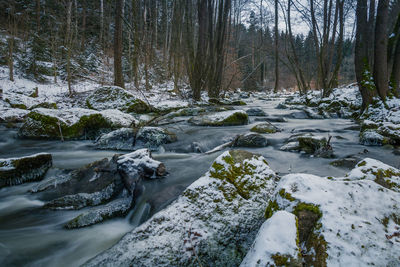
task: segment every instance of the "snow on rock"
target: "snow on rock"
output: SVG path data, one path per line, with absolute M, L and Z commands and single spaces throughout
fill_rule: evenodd
M 95 143 L 96 148 L 102 149 L 131 150 L 142 148 L 148 148 L 153 151 L 158 151 L 162 145 L 176 141 L 176 135 L 162 128 L 156 127 L 141 127 L 136 134 L 134 128 L 122 128 L 103 135 L 98 139 Z
M 229 110 L 227 111 L 219 112 L 200 116 L 191 118 L 189 122 L 195 125 L 202 126 L 226 126 L 243 125 L 248 123 L 248 116 L 246 112 L 242 110 Z
M 163 176 L 166 174 L 166 170 L 165 166 L 162 162 L 155 160 L 152 158 L 150 150 L 146 149 L 140 149 L 130 153 L 126 154 L 119 157 L 117 163 L 118 161 L 118 170 L 123 172 L 127 174 L 127 176 L 134 176 L 131 174 L 135 174 L 139 173 L 141 177 L 142 176 L 146 178 L 158 178 Z
M 42 179 L 46 173 L 48 169 L 52 166 L 52 155 L 47 153 L 40 153 L 24 157 L 14 158 L 0 159 L 0 188 L 2 187 L 16 185 L 31 181 L 37 181 Z
M 275 186 L 275 174 L 269 167 L 263 157 L 245 151 L 233 150 L 224 153 L 217 158 L 208 172 L 188 187 L 179 198 L 168 207 L 154 215 L 151 219 L 124 236 L 116 245 L 90 260 L 84 265 L 89 266 L 109 265 L 118 266 L 188 266 L 192 264 L 197 265 L 201 262 L 202 266 L 238 266 L 241 262 L 251 245 L 256 234 L 263 221 L 265 208 L 271 192 Z
M 399 170 L 372 159 L 365 159 L 344 178 L 320 177 L 307 174 L 290 174 L 282 177 L 277 186 L 273 197 L 266 211 L 266 216 L 270 217 L 278 210 L 285 210 L 297 216 L 298 222 L 299 239 L 302 252 L 303 263 L 307 266 L 366 266 L 370 265 L 381 266 L 398 266 L 400 254 L 400 239 L 396 236 L 399 232 L 400 217 Z
M 369 158 L 365 158 L 365 159 L 359 162 L 354 169 L 349 172 L 346 176 L 345 179 L 355 180 L 360 179 L 366 179 L 374 181 L 379 184 L 385 187 L 400 193 L 400 170 L 374 159 Z
M 89 108 L 97 110 L 116 109 L 126 112 L 143 113 L 149 112 L 151 109 L 147 104 L 135 96 L 130 92 L 120 87 L 116 86 L 105 86 L 98 88 L 87 97 L 86 103 Z
M 301 134 L 296 134 L 291 136 L 287 139 L 285 143 L 279 150 L 286 151 L 298 151 L 313 155 L 320 157 L 328 158 L 333 156 L 333 150 L 328 143 L 328 140 L 323 136 L 317 136 L 310 133 L 303 133 Z
M 102 132 L 121 127 L 126 127 L 137 122 L 134 117 L 117 110 L 105 110 L 100 112 L 88 109 L 74 108 L 59 110 L 41 108 L 37 108 L 29 113 L 25 122 L 19 131 L 19 136 L 26 138 L 37 138 L 60 139 L 62 137 L 66 139 L 79 139 L 86 138 L 93 139 Z
M 14 108 L 0 108 L 0 122 L 23 122 L 26 116 L 29 112 L 30 111 L 22 109 Z
M 269 219 L 263 223 L 252 246 L 239 267 L 244 267 L 281 266 L 283 262 L 287 266 L 294 266 L 295 264 L 300 265 L 299 255 L 300 253 L 300 249 L 297 244 L 298 240 L 297 217 L 293 214 L 286 211 L 278 211 Z

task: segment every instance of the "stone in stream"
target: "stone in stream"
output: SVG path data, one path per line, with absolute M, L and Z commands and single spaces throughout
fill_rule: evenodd
M 20 129 L 18 135 L 23 138 L 38 139 L 84 139 L 94 139 L 103 132 L 107 132 L 113 129 L 124 127 L 128 127 L 133 124 L 137 123 L 136 119 L 131 115 L 122 112 L 118 110 L 105 110 L 100 112 L 92 110 L 79 108 L 73 108 L 61 110 L 57 110 L 41 108 L 37 108 L 29 113 L 25 122 Z
M 303 134 L 299 134 L 293 135 L 286 140 L 285 144 L 279 150 L 286 151 L 301 151 L 305 153 L 313 155 L 318 157 L 329 158 L 333 157 L 333 150 L 328 141 L 325 137 L 321 136 L 316 136 L 311 133 L 307 133 Z
M 240 135 L 233 141 L 232 146 L 233 147 L 264 147 L 268 145 L 268 143 L 267 138 L 260 134 L 256 133 L 246 133 L 248 134 Z
M 344 158 L 335 160 L 331 162 L 330 161 L 330 165 L 337 167 L 345 168 L 349 169 L 353 169 L 356 165 L 361 160 L 360 158 L 353 155 L 351 155 Z
M 225 152 L 216 159 L 209 171 L 186 189 L 178 199 L 165 209 L 157 213 L 144 223 L 127 234 L 114 246 L 84 264 L 84 266 L 101 266 L 105 265 L 128 266 L 184 266 L 197 265 L 198 262 L 193 254 L 194 249 L 203 266 L 238 266 L 247 252 L 259 228 L 265 219 L 264 214 L 268 199 L 275 186 L 275 173 L 271 170 L 263 157 L 245 151 L 236 150 Z
M 282 117 L 268 117 L 264 118 L 256 118 L 253 120 L 258 121 L 276 122 L 288 122 L 288 120 L 286 118 Z
M 130 128 L 122 128 L 103 135 L 98 138 L 95 143 L 96 148 L 101 149 L 128 150 L 127 151 L 136 149 L 141 148 L 148 148 L 154 151 L 159 150 L 160 146 L 164 144 L 175 142 L 177 139 L 175 134 L 170 132 L 165 129 L 157 127 L 143 127 L 139 129 L 135 137 L 134 129 Z
M 254 126 L 250 129 L 250 131 L 258 133 L 264 133 L 266 134 L 279 132 L 280 131 L 279 128 L 278 128 L 272 124 L 268 122 L 264 122 L 266 123 L 260 123 Z
M 40 153 L 24 157 L 14 158 L 0 159 L 0 188 L 8 186 L 17 185 L 27 182 L 42 180 L 47 171 L 52 165 L 52 155 L 47 153 Z
M 91 109 L 99 110 L 116 109 L 120 110 L 124 112 L 132 113 L 146 113 L 150 112 L 152 108 L 144 102 L 136 97 L 130 92 L 120 87 L 116 86 L 105 86 L 98 88 L 91 94 L 87 97 L 86 102 L 87 106 Z
M 248 116 L 246 112 L 242 110 L 229 110 L 231 111 L 226 111 L 215 113 L 203 115 L 202 116 L 192 117 L 189 121 L 191 124 L 199 126 L 228 126 L 243 125 L 248 123 Z
M 381 146 L 385 143 L 389 142 L 388 139 L 389 138 L 386 138 L 380 134 L 375 130 L 366 130 L 360 133 L 360 144 L 366 145 L 369 146 Z
M 246 112 L 249 116 L 266 116 L 267 114 L 260 108 L 249 108 L 251 109 L 247 109 Z
M 70 229 L 80 228 L 96 224 L 110 218 L 119 217 L 126 215 L 132 206 L 133 201 L 132 200 L 132 196 L 125 192 L 122 197 L 114 200 L 104 205 L 92 208 L 79 215 L 64 225 L 65 228 Z

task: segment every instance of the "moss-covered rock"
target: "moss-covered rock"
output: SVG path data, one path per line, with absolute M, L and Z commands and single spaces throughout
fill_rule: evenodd
M 67 139 L 94 139 L 102 133 L 121 127 L 126 127 L 135 122 L 135 120 L 131 115 L 125 114 L 117 110 L 108 110 L 100 112 L 85 109 L 75 108 L 64 110 L 57 110 L 38 108 L 29 113 L 25 122 L 19 130 L 19 136 L 23 138 L 38 139 L 56 139 L 60 140 L 62 138 Z
M 97 110 L 116 109 L 120 110 L 124 112 L 135 113 L 147 113 L 152 111 L 151 107 L 143 101 L 134 96 L 132 93 L 120 87 L 114 86 L 106 86 L 97 88 L 92 94 L 87 97 L 86 102 L 88 108 Z
M 51 154 L 43 153 L 33 155 L 19 158 L 0 159 L 0 188 L 7 186 L 18 185 L 26 182 L 35 181 L 41 180 L 52 165 L 52 158 Z
M 250 129 L 250 131 L 260 133 L 267 133 L 265 134 L 275 133 L 279 131 L 280 131 L 277 127 L 272 124 L 268 122 L 264 122 L 266 123 L 260 123 L 254 126 Z
M 191 118 L 189 121 L 191 124 L 201 126 L 228 126 L 243 125 L 248 123 L 248 116 L 246 112 L 241 110 L 233 110 L 229 111 L 226 111 L 215 113 L 200 116 Z
M 271 171 L 263 157 L 244 151 L 232 151 L 224 153 L 216 159 L 209 171 L 186 189 L 180 197 L 168 207 L 154 215 L 151 219 L 135 229 L 110 249 L 99 255 L 85 264 L 87 266 L 94 266 L 111 264 L 116 265 L 151 266 L 188 266 L 200 264 L 204 266 L 238 266 L 247 252 L 258 230 L 264 219 L 265 201 L 274 185 L 275 174 Z M 194 249 L 196 253 L 196 258 L 193 253 Z
M 31 107 L 30 110 L 32 110 L 38 108 L 54 109 L 58 109 L 57 104 L 53 102 L 44 102 L 40 103 Z

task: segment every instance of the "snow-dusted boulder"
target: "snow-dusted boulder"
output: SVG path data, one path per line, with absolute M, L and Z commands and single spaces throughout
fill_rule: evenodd
M 224 153 L 217 158 L 208 172 L 188 187 L 177 200 L 164 210 L 157 213 L 149 220 L 126 235 L 113 247 L 87 262 L 86 266 L 110 265 L 117 266 L 185 266 L 196 265 L 200 263 L 204 266 L 238 266 L 249 249 L 258 230 L 264 220 L 264 213 L 270 191 L 275 187 L 275 174 L 268 166 L 264 158 L 245 151 L 235 150 Z
M 243 125 L 248 123 L 248 116 L 246 112 L 242 110 L 228 110 L 230 111 L 226 111 L 215 113 L 209 114 L 191 118 L 191 119 L 188 121 L 194 125 L 203 126 L 226 126 Z
M 235 147 L 264 147 L 268 145 L 268 142 L 266 137 L 260 134 L 256 133 L 246 133 L 248 134 L 240 135 L 233 141 L 232 146 Z
M 263 122 L 265 123 L 260 123 L 254 126 L 250 129 L 250 131 L 258 133 L 275 133 L 279 131 L 280 131 L 277 127 L 272 124 L 268 122 Z
M 33 155 L 17 158 L 0 159 L 0 188 L 2 187 L 16 185 L 31 181 L 37 181 L 42 179 L 46 173 L 48 169 L 52 166 L 52 155 L 47 153 L 41 153 Z
M 135 136 L 134 128 L 122 128 L 103 135 L 95 142 L 96 147 L 100 149 L 105 149 L 126 150 L 128 151 L 140 148 L 148 148 L 153 151 L 157 151 L 161 145 L 177 141 L 176 140 L 176 135 L 162 128 L 156 127 L 141 127 Z
M 271 200 L 266 210 L 267 222 L 271 219 L 274 213 L 279 210 L 290 212 L 297 216 L 298 222 L 299 244 L 302 249 L 302 260 L 305 266 L 397 266 L 400 255 L 399 240 L 400 215 L 399 170 L 375 160 L 365 159 L 358 164 L 349 174 L 342 178 L 322 177 L 306 174 L 290 174 L 281 178 L 275 190 L 274 196 Z M 287 239 L 283 234 L 283 242 Z M 281 228 L 283 233 L 285 229 Z
M 146 113 L 151 111 L 151 107 L 141 100 L 136 97 L 130 92 L 120 87 L 116 86 L 105 86 L 98 88 L 91 94 L 87 97 L 86 102 L 87 106 L 91 109 L 100 110 L 113 109 L 117 109 L 125 112 L 142 113 Z
M 127 127 L 132 124 L 136 123 L 135 117 L 117 110 L 105 110 L 100 112 L 87 109 L 77 108 L 58 110 L 39 108 L 29 113 L 25 122 L 19 131 L 19 136 L 25 138 L 34 138 L 38 139 L 42 138 L 53 139 L 61 139 L 61 134 L 64 139 L 92 139 L 99 135 L 102 132 L 121 127 Z
M 298 242 L 297 217 L 293 214 L 286 211 L 278 211 L 262 225 L 252 246 L 239 267 L 251 267 L 274 266 L 302 266 L 300 257 L 299 256 L 301 251 Z
M 0 122 L 22 122 L 24 121 L 26 116 L 29 112 L 28 110 L 15 108 L 0 108 Z
M 385 140 L 385 137 L 380 134 L 375 131 L 377 130 L 367 130 L 360 133 L 360 144 L 371 146 L 381 146 L 385 141 L 386 140 L 387 142 L 387 137 Z

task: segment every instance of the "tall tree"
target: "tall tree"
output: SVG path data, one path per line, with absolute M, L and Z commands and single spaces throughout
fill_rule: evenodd
M 377 91 L 382 100 L 385 101 L 388 91 L 389 87 L 388 78 L 387 52 L 388 38 L 388 22 L 389 0 L 379 0 L 377 11 L 375 31 L 374 61 L 374 80 Z
M 117 0 L 116 2 L 115 15 L 115 20 L 114 43 L 114 85 L 119 86 L 123 88 L 125 87 L 124 83 L 122 65 L 123 43 L 122 35 L 123 29 L 123 24 L 122 26 L 123 18 L 123 12 L 124 0 Z
M 275 93 L 278 92 L 279 88 L 279 39 L 278 20 L 278 0 L 275 0 L 275 22 L 274 37 L 275 35 L 274 42 L 274 48 L 275 54 L 274 52 L 275 58 L 275 80 L 274 91 Z

